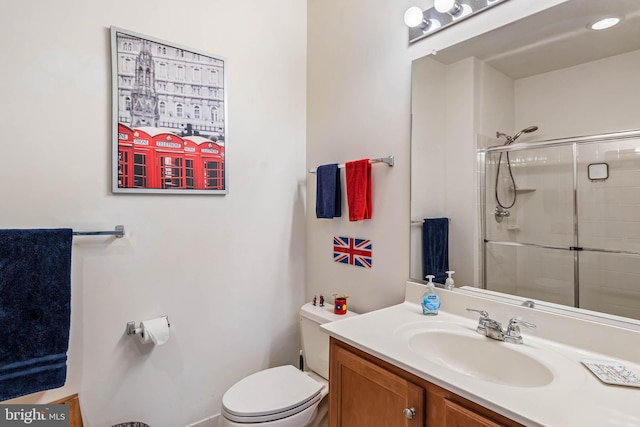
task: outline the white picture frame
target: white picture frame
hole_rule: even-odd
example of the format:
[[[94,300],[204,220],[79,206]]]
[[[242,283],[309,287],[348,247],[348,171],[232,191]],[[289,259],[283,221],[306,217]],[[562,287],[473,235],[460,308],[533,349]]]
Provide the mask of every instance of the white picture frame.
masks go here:
[[[112,192],[117,193],[144,193],[228,195],[227,62],[224,57],[185,47],[116,27],[111,27],[112,83]]]

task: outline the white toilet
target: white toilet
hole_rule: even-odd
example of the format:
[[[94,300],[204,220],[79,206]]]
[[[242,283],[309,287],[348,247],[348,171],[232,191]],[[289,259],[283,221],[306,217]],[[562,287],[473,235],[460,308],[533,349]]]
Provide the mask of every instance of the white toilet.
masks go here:
[[[237,382],[222,397],[222,411],[219,421],[219,427],[316,427],[327,425],[328,400],[329,336],[320,329],[319,325],[356,315],[350,311],[343,315],[334,315],[332,304],[321,307],[307,303],[300,310],[300,326],[306,373],[291,365],[281,366],[264,370],[253,374]]]

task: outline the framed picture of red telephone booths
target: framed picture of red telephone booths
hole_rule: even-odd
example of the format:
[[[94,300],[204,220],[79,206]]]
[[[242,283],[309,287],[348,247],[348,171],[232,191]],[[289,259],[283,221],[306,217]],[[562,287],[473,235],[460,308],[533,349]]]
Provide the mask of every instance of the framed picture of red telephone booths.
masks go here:
[[[228,194],[227,163],[227,83],[226,60],[220,56],[209,54],[111,26],[112,79],[113,83],[113,127],[112,192],[117,193],[221,194]]]

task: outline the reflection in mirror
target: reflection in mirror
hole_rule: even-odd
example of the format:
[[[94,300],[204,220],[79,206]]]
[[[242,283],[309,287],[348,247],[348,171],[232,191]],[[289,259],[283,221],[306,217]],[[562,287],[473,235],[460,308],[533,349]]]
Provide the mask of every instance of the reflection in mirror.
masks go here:
[[[640,134],[626,131],[640,129],[640,16],[640,2],[632,0],[572,0],[414,62],[412,68],[411,279],[423,281],[421,239],[421,224],[425,218],[450,217],[449,268],[456,271],[456,283],[535,300],[640,320]],[[594,32],[586,27],[606,14],[622,17],[621,23],[609,29]],[[590,179],[589,168],[591,164],[607,164],[607,179]]]
[[[637,284],[640,274],[640,237],[638,223],[640,206],[629,204],[638,188],[637,178],[640,174],[640,132],[609,133],[600,137],[561,139],[545,142],[496,147],[483,151],[485,184],[484,199],[484,282],[487,289],[551,302],[640,319],[640,288]],[[611,179],[589,179],[589,166],[596,163],[612,167]],[[497,173],[499,165],[512,163],[513,173]]]

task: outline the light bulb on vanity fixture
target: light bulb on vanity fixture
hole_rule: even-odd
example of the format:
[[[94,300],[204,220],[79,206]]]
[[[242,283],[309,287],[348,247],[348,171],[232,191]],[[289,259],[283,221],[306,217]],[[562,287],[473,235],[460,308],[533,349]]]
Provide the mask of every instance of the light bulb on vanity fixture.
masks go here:
[[[407,9],[404,16],[404,21],[407,26],[412,29],[421,30],[423,34],[426,34],[427,32],[435,30],[441,26],[440,22],[436,19],[433,18],[429,19],[426,18],[424,13],[420,7],[414,6]]]
[[[457,0],[434,0],[434,7],[438,12],[443,13],[448,13],[452,15],[456,15],[462,10],[462,6],[458,2]]]
[[[405,24],[409,27],[409,43],[415,42],[423,38],[431,35],[453,24],[461,21],[498,4],[504,3],[509,0],[434,0],[434,7],[423,11],[420,7],[416,6],[411,7],[405,12],[404,19]]]
[[[404,21],[407,26],[411,28],[417,27],[421,25],[428,25],[428,21],[425,19],[424,14],[421,8],[416,6],[412,6],[405,11],[404,17]]]
[[[440,13],[445,14],[449,14],[453,19],[457,19],[469,14],[472,13],[472,7],[468,4],[462,4],[456,0],[434,0],[434,8]]]

